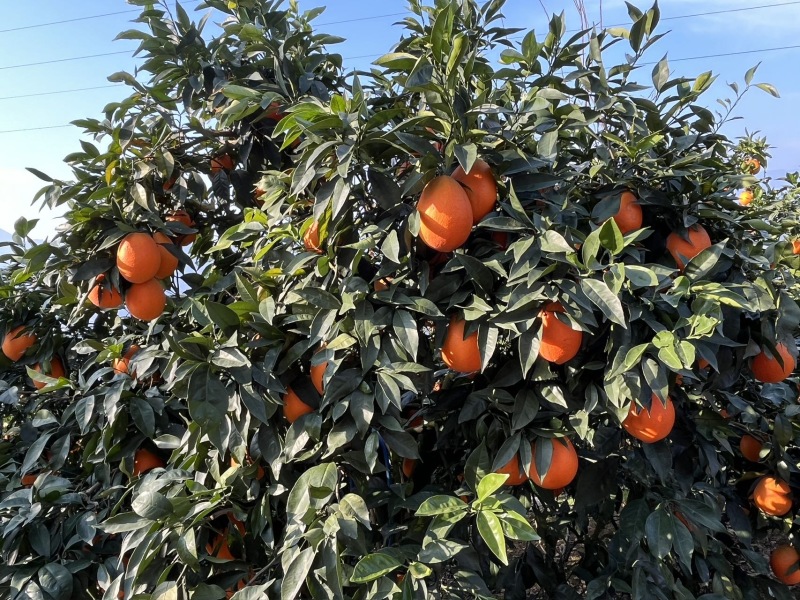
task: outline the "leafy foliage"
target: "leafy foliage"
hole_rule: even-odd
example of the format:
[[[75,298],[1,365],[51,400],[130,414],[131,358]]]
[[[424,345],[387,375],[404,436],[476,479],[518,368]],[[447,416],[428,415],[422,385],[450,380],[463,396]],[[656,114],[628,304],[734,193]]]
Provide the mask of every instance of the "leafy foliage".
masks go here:
[[[773,474],[798,487],[797,380],[761,385],[748,370],[750,358],[785,341],[796,356],[798,260],[789,243],[797,234],[797,174],[779,189],[744,170],[743,159],[768,157],[763,140],[738,145],[719,133],[742,94],[755,86],[753,68],[719,116],[700,104],[715,77],[673,78],[665,57],[642,85],[640,60],[657,40],[658,9],[629,9],[632,27],[568,34],[563,16],[553,16],[544,38],[501,26],[502,1],[438,0],[433,7],[410,0],[404,38],[368,72],[344,76],[341,57],[328,49],[339,39],[312,30],[318,10],[301,13],[295,2],[206,0],[199,6],[225,18],[220,35],[205,40],[206,18],[195,23],[182,7],[136,0],[141,27],[119,36],[139,40],[143,77],[118,72],[109,79],[130,85],[131,96],[106,107],[104,118],[76,122],[97,140],[66,158],[75,177],[61,182],[33,169],[45,182],[40,201],[66,208],[65,226],[53,240],[37,244],[29,236],[35,222],[19,221],[0,273],[0,327],[27,326],[38,341],[19,362],[0,357],[4,437],[0,445],[0,588],[12,598],[296,598],[524,598],[531,592],[554,598],[792,598],[787,587],[768,576],[768,551],[791,532],[792,518],[765,517],[748,500],[757,474]],[[426,182],[460,165],[468,173],[479,158],[490,164],[499,186],[497,209],[478,223],[464,247],[443,255],[421,245],[415,204]],[[126,294],[114,257],[119,240],[132,231],[162,232],[179,264],[164,317],[144,324],[121,310],[100,312],[86,300],[98,274]],[[581,456],[576,481],[555,493],[529,483],[510,487],[499,470],[516,458],[526,472],[557,469],[550,438],[570,437]],[[580,353],[562,367],[540,359],[542,308],[555,300],[565,307],[558,320],[584,332]],[[632,408],[670,399],[676,405],[677,423],[668,440],[643,445],[619,427]],[[467,319],[467,334],[476,332],[483,369],[466,375],[443,368],[441,347],[452,316]],[[701,222],[714,243],[678,270],[667,249],[667,239]],[[643,227],[624,234],[614,219],[625,190],[634,192],[644,212]],[[758,464],[743,458],[737,442],[747,432],[764,443]],[[58,380],[28,368],[59,357],[68,368]],[[736,203],[737,189],[760,185],[751,208]],[[621,64],[605,64],[609,49],[622,44],[631,49]],[[291,424],[284,416],[291,390],[303,406]],[[486,57],[501,48],[499,69]],[[190,224],[174,219],[176,210],[188,212]],[[28,378],[48,384],[36,393]]]

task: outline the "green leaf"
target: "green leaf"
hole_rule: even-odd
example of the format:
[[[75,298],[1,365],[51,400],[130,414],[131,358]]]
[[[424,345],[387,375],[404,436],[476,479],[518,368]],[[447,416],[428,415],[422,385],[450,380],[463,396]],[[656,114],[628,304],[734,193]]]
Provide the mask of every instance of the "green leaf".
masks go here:
[[[39,583],[43,591],[51,598],[55,600],[69,600],[73,592],[73,577],[69,570],[60,564],[52,563],[40,568],[38,572]]]
[[[281,594],[281,600],[294,600],[299,597],[299,592],[307,577],[315,558],[316,554],[314,548],[308,547],[301,551],[289,564],[280,586]]]
[[[141,517],[155,521],[163,519],[171,515],[173,511],[173,507],[169,500],[161,494],[156,492],[145,492],[138,495],[133,501],[131,506],[134,512]]]
[[[477,145],[470,143],[470,144],[458,145],[455,146],[454,151],[456,157],[461,167],[465,173],[470,173],[476,160],[478,157]]]
[[[652,554],[658,558],[663,559],[669,554],[675,534],[673,524],[673,518],[671,514],[663,508],[659,508],[648,516],[645,526],[645,533],[649,549]]]
[[[478,501],[482,501],[486,499],[503,486],[508,476],[504,474],[494,473],[490,473],[483,477],[480,481],[477,489]]]
[[[405,563],[393,552],[388,552],[384,551],[366,555],[357,563],[350,578],[351,582],[356,583],[367,583],[375,580],[401,567]]]
[[[220,329],[225,336],[231,336],[237,329],[241,321],[235,311],[224,305],[216,302],[209,301],[205,304],[205,308],[211,321]]]
[[[425,517],[433,516],[441,514],[448,514],[460,511],[466,511],[467,505],[461,499],[454,496],[444,495],[437,495],[426,499],[415,513],[416,516]]]
[[[493,512],[487,511],[479,511],[477,517],[477,528],[482,538],[492,552],[504,565],[508,565],[505,540],[502,525],[498,517]]]
[[[762,90],[779,99],[780,95],[776,87],[771,84],[765,83],[759,83],[755,86]]]
[[[607,219],[600,228],[599,233],[599,240],[602,246],[615,255],[621,252],[624,247],[624,241],[623,236],[615,220],[613,219]]]
[[[581,288],[587,296],[604,314],[608,318],[613,322],[627,328],[625,316],[620,298],[602,281],[590,278],[585,278],[580,281]]]
[[[516,512],[511,511],[501,514],[499,518],[501,522],[505,536],[511,539],[522,541],[538,541],[540,537],[525,517]]]
[[[652,79],[655,90],[661,92],[666,82],[668,81],[670,72],[668,61],[665,55],[655,66],[652,72]]]

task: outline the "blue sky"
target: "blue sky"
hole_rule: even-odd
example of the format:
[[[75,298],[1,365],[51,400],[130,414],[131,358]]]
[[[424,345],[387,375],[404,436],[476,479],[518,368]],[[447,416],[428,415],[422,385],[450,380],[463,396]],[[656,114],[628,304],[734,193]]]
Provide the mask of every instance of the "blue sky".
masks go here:
[[[120,0],[82,0],[68,3],[61,0],[38,0],[34,3],[6,3],[0,33],[0,75],[4,81],[0,93],[0,229],[10,230],[19,214],[31,218],[38,216],[38,207],[31,207],[31,200],[41,183],[23,169],[29,165],[59,178],[70,176],[61,159],[78,148],[79,130],[73,127],[7,133],[12,130],[64,125],[77,118],[100,116],[104,105],[123,96],[125,89],[108,87],[107,76],[119,70],[134,71],[136,61],[130,55],[136,43],[128,41],[112,41],[118,32],[128,28],[139,10]],[[800,28],[800,1],[763,0],[773,7],[749,10],[758,5],[740,0],[665,0],[660,6],[663,20],[658,30],[670,32],[649,55],[654,62],[667,53],[674,75],[692,76],[711,69],[720,78],[707,97],[707,106],[715,108],[714,99],[731,95],[724,83],[742,80],[745,70],[761,60],[762,64],[754,80],[774,83],[782,95],[778,100],[756,89],[740,104],[736,114],[744,118],[730,125],[725,133],[733,137],[743,134],[745,129],[761,132],[775,148],[767,173],[775,178],[800,167],[800,122],[795,108],[800,100],[800,49],[681,61],[675,59],[797,45]],[[365,1],[361,0],[299,0],[302,8],[328,5],[326,12],[316,20],[326,32],[349,39],[337,49],[345,58],[386,53],[402,32],[392,25],[407,8],[404,0]],[[546,0],[508,0],[504,10],[506,26],[532,28],[545,33],[548,12],[565,10],[568,30],[580,25],[573,2]],[[607,26],[630,23],[623,0],[602,1],[602,23]],[[56,215],[45,213],[35,236],[47,236],[57,223]],[[599,24],[601,17],[599,0],[584,0],[589,20]],[[116,52],[122,54],[28,66],[19,65]],[[348,67],[367,68],[372,58],[347,58]],[[80,92],[31,96],[47,92],[98,87]],[[735,11],[689,18],[674,18],[692,14],[731,10]],[[64,20],[71,22],[38,27],[39,24]],[[642,71],[640,78],[649,82],[649,68]],[[197,2],[186,2],[191,15]],[[634,2],[641,9],[650,5]]]

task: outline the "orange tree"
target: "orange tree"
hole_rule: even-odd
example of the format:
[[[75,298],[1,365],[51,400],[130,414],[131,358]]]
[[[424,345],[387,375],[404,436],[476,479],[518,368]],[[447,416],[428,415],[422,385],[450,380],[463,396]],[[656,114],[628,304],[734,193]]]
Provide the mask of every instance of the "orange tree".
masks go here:
[[[11,598],[492,598],[792,598],[788,586],[799,581],[792,523],[798,477],[796,334],[800,321],[791,241],[794,187],[775,192],[781,207],[739,205],[736,189],[757,183],[738,146],[719,132],[741,96],[753,86],[754,68],[717,116],[700,104],[714,77],[672,78],[665,58],[646,75],[639,65],[657,36],[658,8],[629,10],[633,26],[567,36],[564,18],[554,16],[544,37],[500,26],[502,1],[442,0],[432,7],[410,0],[405,37],[368,72],[345,76],[333,38],[311,29],[316,13],[259,0],[204,1],[221,27],[211,36],[181,8],[137,0],[142,28],[120,36],[140,40],[141,77],[117,73],[132,94],[79,124],[96,139],[68,157],[72,181],[45,180],[41,201],[66,208],[64,228],[50,242],[36,243],[28,236],[34,223],[21,220],[2,258],[0,297],[3,438],[0,444],[0,589]],[[621,63],[607,64],[616,46],[627,54]],[[501,49],[499,69],[488,57]]]

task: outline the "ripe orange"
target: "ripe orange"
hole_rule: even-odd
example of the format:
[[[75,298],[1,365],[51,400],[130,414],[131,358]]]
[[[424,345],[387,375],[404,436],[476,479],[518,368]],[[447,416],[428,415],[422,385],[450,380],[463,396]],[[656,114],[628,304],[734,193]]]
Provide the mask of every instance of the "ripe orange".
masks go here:
[[[441,353],[443,361],[449,368],[462,373],[468,373],[479,371],[482,365],[478,342],[478,332],[476,331],[464,338],[466,321],[453,316],[448,327]]]
[[[753,499],[756,507],[766,514],[774,516],[782,516],[788,513],[792,507],[792,493],[789,484],[781,479],[770,476],[764,476],[758,482],[753,493]]]
[[[154,277],[158,279],[164,279],[173,275],[177,268],[179,262],[177,257],[164,246],[173,244],[172,240],[167,236],[160,232],[153,233],[153,239],[158,245],[160,256],[160,266]]]
[[[679,270],[683,271],[687,262],[712,245],[710,236],[702,225],[696,224],[688,229],[686,233],[688,240],[676,232],[670,233],[666,241],[666,246],[677,265]]]
[[[492,241],[496,243],[500,248],[504,250],[508,248],[509,244],[509,237],[507,232],[502,232],[496,231],[491,233],[491,237]]]
[[[774,549],[770,557],[770,566],[776,578],[783,583],[787,585],[795,585],[800,583],[800,569],[797,568],[800,561],[800,554],[793,546],[787,545],[782,545]]]
[[[295,422],[299,418],[304,415],[314,412],[313,408],[302,401],[292,388],[289,388],[283,399],[284,403],[283,411],[286,419],[290,424]]]
[[[268,107],[264,114],[264,118],[271,120],[278,121],[282,120],[286,115],[286,113],[282,111],[282,107],[280,103],[276,102],[272,102]]]
[[[123,305],[123,301],[120,292],[109,283],[108,285],[102,285],[106,278],[105,274],[96,276],[94,284],[88,295],[89,301],[97,307],[103,309],[116,309]]]
[[[497,185],[490,166],[483,159],[477,159],[468,174],[459,164],[451,177],[463,185],[472,209],[472,220],[475,225],[494,209],[497,198]]]
[[[441,252],[450,252],[463,245],[469,237],[473,223],[473,213],[469,198],[463,187],[454,178],[447,176],[439,176],[430,181],[425,187],[420,197],[417,207],[420,219],[419,237],[428,247]]]
[[[583,338],[583,332],[573,329],[568,325],[559,320],[555,313],[564,313],[565,309],[560,302],[552,302],[543,307],[539,314],[542,321],[542,332],[539,356],[549,362],[557,364],[564,364],[576,356],[581,347]]]
[[[215,174],[222,170],[226,171],[231,171],[234,167],[234,163],[233,159],[230,155],[227,154],[212,158],[210,163],[211,173]]]
[[[166,217],[166,221],[180,223],[190,228],[194,228],[195,223],[191,216],[184,210],[178,210],[180,211],[175,211]],[[174,243],[183,246],[191,245],[195,240],[198,234],[195,233],[179,235],[174,238]]]
[[[161,283],[157,279],[152,279],[143,283],[138,283],[131,286],[127,292],[125,300],[127,309],[133,317],[145,321],[151,321],[157,319],[163,312],[166,305],[166,296]]]
[[[742,191],[739,197],[739,201],[741,205],[745,206],[749,206],[753,201],[754,197],[752,191],[748,189]]]
[[[788,347],[781,342],[776,345],[776,349],[783,362],[783,366],[779,363],[777,359],[767,355],[765,351],[763,351],[754,357],[751,364],[751,370],[755,378],[764,383],[777,383],[783,381],[792,374],[796,366],[796,359],[790,352]]]
[[[237,583],[236,591],[241,591],[247,586],[247,582],[246,578],[241,578]],[[226,599],[229,600],[232,598],[235,592],[232,587],[226,590]]]
[[[65,376],[65,370],[62,362],[59,357],[56,356],[51,359],[49,371],[43,373],[48,376],[56,379]],[[34,385],[37,389],[42,389],[46,384],[42,382],[33,381]],[[36,371],[40,373],[42,372],[42,367],[40,363],[38,363],[32,368]]]
[[[391,282],[392,284],[393,278],[391,277],[388,277],[377,280],[374,284],[374,290],[377,292],[384,291],[390,288]]]
[[[536,485],[545,489],[555,490],[566,487],[575,478],[578,468],[578,459],[576,451],[568,437],[559,439],[551,439],[552,447],[552,457],[550,466],[543,478],[540,476],[536,468],[536,456],[535,452],[536,444],[532,444],[532,462],[529,477]]]
[[[112,364],[112,369],[118,373],[124,374],[128,374],[129,363],[133,356],[140,350],[140,346],[133,344],[121,358],[115,359]],[[135,378],[135,372],[130,375]]]
[[[710,362],[704,358],[700,358],[697,362],[698,369],[701,370],[705,370],[709,368],[710,366]]]
[[[25,487],[32,487],[36,480],[38,476],[37,474],[27,474],[22,477],[20,483]]]
[[[206,549],[207,553],[223,560],[235,560],[234,556],[231,552],[227,539],[228,534],[227,529],[225,531],[217,536],[214,541],[207,544]]]
[[[752,462],[760,462],[760,451],[762,450],[763,446],[762,442],[756,438],[748,434],[744,434],[741,439],[739,447],[742,454],[746,459]]]
[[[158,271],[161,263],[161,257],[158,246],[151,235],[141,232],[128,234],[118,246],[116,261],[120,274],[128,281],[132,283],[142,283],[153,278]]]
[[[800,239],[797,239],[792,242],[792,251],[794,255],[800,254]]]
[[[402,464],[401,468],[402,472],[406,479],[410,479],[412,476],[417,466],[417,460],[410,458],[404,458]]]
[[[620,197],[620,204],[618,212],[612,217],[623,234],[626,234],[641,228],[643,221],[643,212],[636,196],[631,191],[624,191]]]
[[[514,486],[522,484],[530,478],[528,476],[521,467],[518,454],[515,454],[510,461],[496,471],[496,473],[503,474],[507,474],[509,477],[505,480],[505,485]]]
[[[306,231],[303,237],[304,246],[307,251],[322,254],[319,232],[319,225],[317,221],[314,221]]]
[[[142,448],[137,450],[134,456],[134,462],[133,475],[138,476],[142,475],[156,468],[164,468],[165,465],[161,458],[148,449]]]
[[[24,326],[18,326],[8,331],[2,342],[2,351],[5,356],[13,362],[19,361],[29,348],[35,344],[37,340],[37,336],[32,333],[22,333],[26,330]]]
[[[761,164],[758,158],[749,158],[744,161],[743,168],[744,171],[750,174],[755,175],[759,172],[761,168]]]
[[[639,410],[635,403],[632,403],[628,415],[622,423],[624,429],[635,438],[647,443],[653,443],[663,439],[669,435],[674,425],[675,419],[675,409],[671,398],[667,398],[666,407],[654,394],[651,399],[651,405],[650,410],[643,408]]]
[[[328,364],[327,360],[326,362],[310,366],[310,378],[315,388],[319,394],[324,394],[324,377]]]

